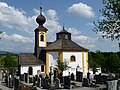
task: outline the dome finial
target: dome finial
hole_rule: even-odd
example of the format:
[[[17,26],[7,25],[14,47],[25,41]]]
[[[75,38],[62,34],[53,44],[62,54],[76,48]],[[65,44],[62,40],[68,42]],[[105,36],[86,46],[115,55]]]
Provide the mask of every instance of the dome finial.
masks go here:
[[[45,17],[42,15],[42,6],[41,8],[42,4],[40,7],[40,15],[36,18],[36,22],[40,25],[38,26],[42,26],[46,21]]]
[[[64,22],[63,25],[63,30],[65,30],[64,26]]]
[[[40,5],[40,15],[42,15],[42,2]]]

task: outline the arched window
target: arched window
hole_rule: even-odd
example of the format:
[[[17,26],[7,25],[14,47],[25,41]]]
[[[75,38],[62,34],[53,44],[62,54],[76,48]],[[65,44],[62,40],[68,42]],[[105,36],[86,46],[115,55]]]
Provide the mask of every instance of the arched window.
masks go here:
[[[76,61],[76,59],[74,55],[73,54],[70,58],[71,63],[72,62]]]
[[[65,35],[65,39],[68,39],[68,35]]]
[[[41,41],[44,41],[44,35],[41,35]]]
[[[33,68],[31,67],[29,67],[29,75],[32,75],[33,73]]]

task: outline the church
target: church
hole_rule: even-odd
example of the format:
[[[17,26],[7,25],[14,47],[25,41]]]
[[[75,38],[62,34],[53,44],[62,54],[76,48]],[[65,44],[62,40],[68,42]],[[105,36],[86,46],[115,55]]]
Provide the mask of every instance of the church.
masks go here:
[[[46,18],[42,15],[42,7],[40,7],[40,15],[36,18],[36,22],[40,25],[34,30],[35,34],[35,42],[34,53],[20,53],[19,56],[19,74],[22,74],[27,73],[32,76],[37,75],[38,72],[44,75],[49,75],[50,71],[50,67],[52,67],[53,70],[58,67],[56,65],[57,60],[61,60],[59,61],[64,62],[66,61],[69,67],[66,71],[63,71],[63,75],[67,74],[68,71],[70,75],[71,74],[74,73],[72,74],[76,75],[76,68],[79,67],[79,70],[84,73],[82,74],[85,75],[88,73],[88,49],[85,48],[77,44],[73,41],[72,42],[71,35],[73,33],[68,32],[63,26],[63,28],[60,32],[56,33],[56,40],[53,42],[51,42],[47,41],[47,33],[48,29],[42,25],[46,22]]]

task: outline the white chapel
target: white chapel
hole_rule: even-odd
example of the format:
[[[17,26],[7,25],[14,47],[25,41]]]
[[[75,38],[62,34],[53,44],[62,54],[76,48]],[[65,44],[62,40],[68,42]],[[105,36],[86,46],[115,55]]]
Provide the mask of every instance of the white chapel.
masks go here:
[[[72,42],[71,35],[73,33],[68,32],[63,26],[63,28],[60,32],[56,33],[56,40],[53,42],[51,42],[47,41],[47,33],[48,29],[43,26],[45,25],[42,25],[46,22],[46,18],[42,15],[42,7],[40,7],[40,15],[36,18],[36,22],[40,25],[34,30],[35,34],[35,42],[34,53],[20,53],[19,58],[19,73],[21,74],[28,73],[30,75],[37,75],[38,71],[42,74],[45,75],[49,75],[50,71],[50,67],[57,68],[56,65],[57,60],[60,60],[62,62],[67,62],[69,67],[66,71],[63,71],[63,75],[67,74],[68,71],[69,73],[70,74],[74,73],[72,74],[76,75],[76,71],[77,67],[79,67],[81,72],[83,72],[83,75],[87,75],[88,71],[88,49],[85,48],[77,44],[73,41]]]

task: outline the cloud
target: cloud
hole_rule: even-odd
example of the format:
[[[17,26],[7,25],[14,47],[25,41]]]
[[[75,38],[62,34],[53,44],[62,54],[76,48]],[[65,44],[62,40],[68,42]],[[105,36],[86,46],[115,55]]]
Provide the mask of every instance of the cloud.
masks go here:
[[[25,16],[25,11],[21,10],[22,9],[17,9],[13,7],[8,5],[7,3],[1,2],[0,3],[0,26],[3,27],[7,28],[11,30],[15,29],[20,31],[24,31],[28,33],[32,33],[33,32],[33,28],[35,28],[37,26],[35,22],[35,16],[31,17],[29,17]]]
[[[83,33],[79,32],[81,31],[75,28],[68,28],[68,31],[72,33],[72,40],[78,43],[78,44],[90,49],[91,48],[95,48],[95,40],[97,39],[94,39],[88,36],[84,35],[81,34]]]
[[[0,36],[1,38],[2,36],[2,39],[6,41],[6,40],[10,42],[10,41],[14,42],[27,43],[33,43],[34,39],[30,37],[25,37],[21,35],[17,34],[8,35],[6,32],[3,32]]]
[[[46,12],[48,17],[49,18],[53,20],[58,20],[57,13],[55,10],[51,9],[50,9]]]
[[[2,38],[0,44],[2,45],[3,43],[4,47],[0,46],[0,48],[5,49],[3,50],[9,51],[26,52],[28,51],[29,52],[33,51],[34,43],[34,29],[38,27],[38,26],[35,20],[36,20],[36,18],[39,14],[39,10],[35,9],[34,10],[34,15],[31,17],[26,16],[25,13],[28,13],[23,10],[15,8],[3,2],[0,2],[0,27],[6,28],[6,29],[10,30],[14,30],[14,33],[10,34],[12,33],[7,32],[3,32],[0,37]],[[47,22],[43,25],[48,29],[47,34],[47,40],[50,41],[54,41],[56,38],[56,33],[63,29],[62,28],[59,22],[59,19],[56,11],[52,9],[47,10],[49,11],[43,12],[43,14],[46,18]],[[90,37],[83,35],[82,35],[81,31],[73,27],[68,27],[70,28],[65,29],[72,33],[72,40],[76,42],[84,47],[89,48],[95,47],[94,42],[96,41]],[[26,34],[23,35],[18,32],[22,32]],[[17,30],[17,34],[16,32]],[[8,47],[10,48],[7,48]]]
[[[88,18],[92,18],[95,17],[95,14],[92,8],[93,7],[88,6],[87,4],[81,3],[76,3],[78,4],[74,4],[66,10],[69,12],[67,13],[75,15],[82,17]]]
[[[56,37],[57,36],[55,36],[57,32],[58,32],[62,29],[60,23],[59,24],[59,19],[57,15],[57,12],[55,10],[51,9],[49,9],[46,13],[46,18],[47,20],[45,24],[45,27],[48,28],[47,36],[47,40],[50,41],[54,41]]]
[[[94,27],[94,24],[90,22],[86,23],[87,26],[91,26]]]

